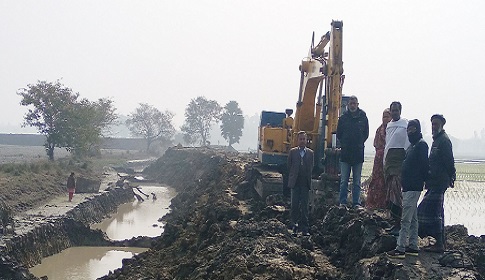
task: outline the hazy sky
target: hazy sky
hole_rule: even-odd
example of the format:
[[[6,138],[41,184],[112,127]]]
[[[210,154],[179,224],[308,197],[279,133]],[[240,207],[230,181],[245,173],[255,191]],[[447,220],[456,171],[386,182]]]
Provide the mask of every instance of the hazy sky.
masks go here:
[[[485,23],[483,16],[485,1],[317,1],[231,1],[227,0],[213,1],[44,1],[0,0],[0,94],[1,100],[0,125],[20,126],[27,109],[19,105],[18,89],[42,80],[61,82],[92,101],[102,97],[112,98],[119,114],[130,114],[140,102],[151,104],[163,111],[167,109],[175,113],[174,121],[178,128],[183,122],[185,108],[191,99],[201,96],[218,101],[222,106],[231,100],[237,100],[245,115],[253,115],[265,110],[282,111],[295,107],[299,85],[299,63],[308,54],[313,30],[318,38],[328,31],[332,20],[343,20],[343,55],[345,79],[343,94],[358,96],[361,108],[367,112],[372,135],[379,124],[382,110],[396,99],[403,104],[402,117],[417,118],[422,122],[425,132],[430,133],[429,116],[440,112],[447,118],[446,131],[455,137],[466,139],[485,128],[481,103],[485,89]]]

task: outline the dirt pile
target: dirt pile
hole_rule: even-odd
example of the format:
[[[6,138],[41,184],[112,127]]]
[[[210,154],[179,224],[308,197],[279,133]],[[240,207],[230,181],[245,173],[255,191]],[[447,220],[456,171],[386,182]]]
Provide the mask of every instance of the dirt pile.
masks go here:
[[[146,169],[146,174],[178,189],[178,196],[172,200],[172,212],[164,218],[165,232],[156,240],[151,250],[123,262],[123,267],[101,279],[485,279],[485,236],[479,237],[468,236],[464,227],[457,226],[447,227],[448,235],[447,243],[449,251],[443,255],[421,252],[419,257],[407,257],[403,260],[390,260],[383,252],[395,248],[396,238],[385,234],[384,228],[388,226],[388,221],[375,214],[332,206],[318,208],[311,216],[311,237],[293,236],[288,227],[289,213],[283,199],[275,197],[262,201],[254,194],[253,187],[255,179],[250,171],[254,159],[234,156],[206,149],[169,149],[163,157]]]

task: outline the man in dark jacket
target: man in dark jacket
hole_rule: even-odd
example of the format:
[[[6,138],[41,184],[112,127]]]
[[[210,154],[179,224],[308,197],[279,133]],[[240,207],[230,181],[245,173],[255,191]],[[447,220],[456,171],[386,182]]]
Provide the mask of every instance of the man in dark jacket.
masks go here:
[[[340,159],[341,175],[339,201],[340,206],[347,206],[348,188],[348,182],[351,170],[353,175],[352,200],[353,207],[360,208],[361,176],[362,167],[364,160],[364,143],[367,139],[369,135],[369,128],[368,119],[365,112],[358,107],[358,101],[357,97],[352,95],[349,99],[348,110],[338,119],[337,137],[340,142],[341,150]]]
[[[451,142],[443,127],[447,120],[442,115],[436,114],[431,117],[433,141],[430,152],[429,159],[429,171],[426,186],[427,191],[423,199],[418,207],[419,233],[420,237],[431,236],[437,240],[434,245],[424,248],[425,251],[441,253],[445,250],[444,225],[444,210],[443,206],[444,200],[444,194],[448,187],[453,187],[456,176],[456,172],[454,164],[454,159]]]
[[[401,226],[395,250],[388,252],[388,256],[395,258],[404,258],[406,253],[417,256],[419,251],[418,246],[418,229],[417,204],[423,188],[429,170],[428,159],[428,146],[422,137],[421,128],[419,120],[415,119],[409,121],[407,127],[407,134],[410,144],[411,144],[406,151],[405,157],[402,166],[401,182],[402,188],[402,198],[403,196],[402,207]]]

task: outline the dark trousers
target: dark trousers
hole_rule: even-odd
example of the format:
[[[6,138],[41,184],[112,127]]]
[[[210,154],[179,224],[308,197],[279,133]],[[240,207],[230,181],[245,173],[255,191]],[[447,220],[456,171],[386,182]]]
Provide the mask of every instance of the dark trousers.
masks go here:
[[[283,183],[283,196],[286,198],[290,199],[291,197],[291,190],[288,186],[288,177],[289,177],[287,173],[283,173],[282,175]]]
[[[298,224],[299,229],[304,232],[309,230],[308,215],[309,192],[309,188],[305,186],[297,185],[291,189],[291,207],[290,211],[291,219],[293,225]]]

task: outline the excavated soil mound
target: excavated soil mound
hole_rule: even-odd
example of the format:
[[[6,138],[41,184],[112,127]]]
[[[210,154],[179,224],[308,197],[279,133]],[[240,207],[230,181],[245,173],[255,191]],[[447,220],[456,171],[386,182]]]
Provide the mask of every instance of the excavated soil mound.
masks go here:
[[[396,238],[385,233],[384,229],[389,223],[383,218],[373,213],[331,206],[318,208],[311,216],[311,236],[294,236],[287,227],[289,215],[283,199],[274,198],[262,201],[253,190],[255,179],[251,167],[255,159],[204,149],[173,149],[167,151],[165,155],[145,170],[145,175],[177,188],[178,194],[172,201],[172,212],[164,218],[165,231],[155,242],[150,250],[123,262],[123,267],[101,279],[289,279],[485,279],[485,236],[480,237],[468,236],[466,229],[462,226],[447,227],[447,243],[449,251],[444,254],[420,252],[419,257],[407,257],[403,260],[390,260],[383,252],[395,248]]]

